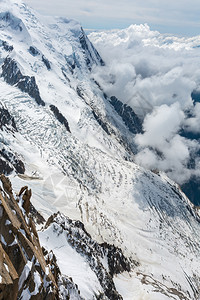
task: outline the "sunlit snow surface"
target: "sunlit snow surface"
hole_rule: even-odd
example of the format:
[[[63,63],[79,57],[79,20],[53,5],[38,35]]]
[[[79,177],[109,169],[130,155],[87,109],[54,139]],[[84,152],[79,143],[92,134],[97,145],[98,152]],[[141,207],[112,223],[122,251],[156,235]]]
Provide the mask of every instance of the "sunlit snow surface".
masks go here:
[[[91,79],[78,38],[81,26],[72,20],[45,18],[36,15],[20,2],[13,6],[13,14],[23,22],[22,31],[1,25],[0,39],[5,40],[15,48],[9,55],[18,62],[21,71],[26,75],[35,76],[42,98],[47,105],[42,107],[26,94],[21,92],[15,87],[9,86],[0,78],[0,101],[5,105],[15,119],[18,131],[14,136],[2,130],[1,136],[16,152],[22,155],[26,165],[26,177],[20,178],[12,174],[13,189],[18,190],[23,185],[28,185],[33,191],[32,203],[46,218],[58,210],[73,219],[82,220],[88,232],[99,242],[105,241],[121,248],[126,256],[138,261],[140,265],[128,273],[117,275],[114,279],[117,290],[125,300],[162,299],[198,299],[200,268],[199,224],[188,210],[190,206],[178,187],[163,174],[157,175],[125,160],[126,150],[120,142],[120,131],[126,133],[125,125],[120,121],[114,135],[107,135],[91,115],[92,108],[97,109],[108,121],[117,116],[108,105],[101,92]],[[58,237],[52,232],[41,232],[40,237],[42,244],[55,252],[61,270],[65,275],[72,276],[75,283],[79,286],[82,296],[92,300],[94,289],[100,289],[98,281],[84,260],[68,244],[63,235]],[[71,134],[55,119],[47,104],[55,104],[70,123]],[[51,62],[51,70],[47,70],[41,59],[41,55],[33,56],[27,51],[32,44]],[[71,74],[68,63],[72,53],[76,54],[80,66]],[[81,86],[85,93],[85,101],[76,92],[77,86]],[[0,62],[9,54],[1,49]],[[64,68],[70,83],[61,72]],[[37,174],[37,179],[33,179],[33,174]]]

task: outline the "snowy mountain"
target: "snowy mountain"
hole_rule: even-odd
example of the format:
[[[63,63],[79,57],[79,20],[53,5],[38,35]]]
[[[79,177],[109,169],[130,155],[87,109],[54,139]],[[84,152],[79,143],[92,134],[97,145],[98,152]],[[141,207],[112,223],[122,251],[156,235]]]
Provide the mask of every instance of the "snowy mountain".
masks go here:
[[[72,20],[40,16],[20,1],[3,1],[0,10],[0,62],[1,66],[0,89],[0,132],[1,144],[0,154],[1,172],[9,176],[13,186],[13,194],[26,185],[32,190],[32,201],[33,207],[28,216],[35,221],[46,264],[54,254],[59,272],[59,279],[52,285],[58,290],[55,299],[121,299],[130,300],[151,299],[198,299],[200,289],[199,226],[200,218],[198,208],[193,205],[182,192],[179,186],[158,170],[150,171],[138,166],[134,161],[137,148],[134,139],[137,134],[143,134],[141,119],[129,105],[125,105],[116,97],[108,95],[94,77],[93,71],[94,67],[104,68],[105,63],[78,23]],[[23,299],[33,299],[35,290],[25,282],[26,295],[21,293],[18,285],[18,295]],[[29,267],[27,274],[34,278],[32,257],[25,255],[24,260]],[[5,232],[1,228],[1,244],[5,252],[11,246],[4,236]],[[23,207],[25,202],[13,196],[12,201],[16,207],[11,208],[12,214],[17,210],[15,200]],[[2,224],[10,220],[11,214],[8,214]],[[42,271],[39,282],[44,282]],[[19,276],[24,269],[16,272]],[[4,271],[0,274],[4,280]],[[49,258],[47,253],[53,253]],[[45,284],[40,286],[45,289]]]

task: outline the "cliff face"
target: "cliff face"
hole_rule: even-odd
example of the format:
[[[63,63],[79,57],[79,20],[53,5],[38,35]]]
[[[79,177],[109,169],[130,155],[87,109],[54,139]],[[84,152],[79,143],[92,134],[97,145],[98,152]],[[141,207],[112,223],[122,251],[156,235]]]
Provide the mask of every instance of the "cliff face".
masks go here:
[[[0,280],[0,299],[11,299],[13,300],[18,298],[23,299],[57,299],[58,295],[58,291],[57,284],[59,271],[56,265],[55,256],[50,257],[47,252],[46,254],[47,262],[44,257],[43,251],[40,245],[35,225],[30,217],[30,203],[31,191],[26,187],[22,188],[17,196],[13,195],[11,183],[8,178],[1,174],[0,204]]]
[[[40,105],[45,106],[45,102],[41,99],[38,87],[35,80],[35,77],[26,76],[22,75],[22,74],[15,61],[8,57],[6,57],[6,58],[3,65],[2,66],[2,73],[1,75],[7,83],[11,85],[15,85],[23,92],[25,92],[36,101],[38,105]]]
[[[16,132],[17,134],[17,129],[15,121],[5,106],[4,107],[2,103],[0,103],[0,174],[2,173],[8,175],[13,171],[22,174],[25,172],[25,168],[24,164],[18,154],[9,147],[8,144],[2,136],[3,131],[4,133],[10,140],[10,136],[15,137]]]

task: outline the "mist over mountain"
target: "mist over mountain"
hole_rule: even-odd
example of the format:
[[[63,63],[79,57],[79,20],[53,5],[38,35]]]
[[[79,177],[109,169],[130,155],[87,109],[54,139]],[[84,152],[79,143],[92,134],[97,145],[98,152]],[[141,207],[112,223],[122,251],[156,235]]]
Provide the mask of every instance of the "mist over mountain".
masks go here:
[[[199,104],[198,99],[198,71],[190,71],[198,69],[195,55],[198,37],[190,40],[171,38],[171,42],[156,32],[151,32],[147,26],[132,26],[126,30],[103,33],[93,33],[88,37],[78,22],[67,18],[41,16],[19,0],[0,0],[0,173],[0,295],[0,299],[38,300],[42,299],[113,300],[162,300],[171,299],[198,300],[200,295],[200,243],[200,216],[199,207],[190,201],[176,182],[188,184],[187,189],[191,191],[198,187],[198,133]],[[149,59],[144,61],[145,48]],[[185,65],[183,57],[188,58]]]
[[[198,96],[200,85],[199,73],[200,37],[198,36],[191,38],[178,37],[163,35],[156,31],[151,31],[148,25],[132,25],[128,28],[123,30],[116,30],[91,33],[90,38],[98,49],[106,64],[104,68],[95,68],[95,78],[109,95],[115,95],[124,103],[130,105],[143,121],[143,132],[135,136],[135,142],[138,147],[137,154],[135,158],[137,163],[150,169],[158,169],[166,172],[170,177],[181,185],[186,184],[192,180],[199,186],[199,121],[200,117],[199,110],[200,105]],[[196,196],[192,197],[195,203],[199,204],[199,192]]]

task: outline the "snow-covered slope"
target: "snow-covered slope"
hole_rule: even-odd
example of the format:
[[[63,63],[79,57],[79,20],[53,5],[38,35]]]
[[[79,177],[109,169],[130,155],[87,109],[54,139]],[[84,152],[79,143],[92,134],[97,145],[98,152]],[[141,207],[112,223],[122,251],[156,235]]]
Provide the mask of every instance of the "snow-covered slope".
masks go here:
[[[131,108],[123,105],[115,98],[110,99],[93,78],[91,70],[94,65],[102,66],[104,63],[78,23],[69,19],[41,17],[19,1],[8,2],[2,1],[0,18],[0,62],[2,68],[0,82],[0,101],[13,119],[17,130],[9,132],[4,125],[1,130],[1,148],[9,147],[10,151],[17,153],[25,167],[25,174],[14,172],[10,175],[15,191],[26,183],[33,191],[32,203],[46,220],[54,213],[61,212],[53,217],[39,233],[41,242],[49,251],[53,250],[57,258],[57,262],[63,275],[71,276],[80,289],[80,296],[89,300],[102,293],[102,299],[116,299],[105,292],[109,287],[94,267],[95,261],[104,266],[106,276],[111,276],[111,289],[119,299],[179,299],[198,299],[199,293],[200,264],[199,251],[199,219],[198,212],[180,190],[178,186],[167,178],[163,173],[147,171],[133,163],[135,147],[133,140],[134,135],[142,131],[140,121]],[[131,264],[131,270],[122,267],[122,272],[110,272],[102,243],[115,246]],[[77,242],[72,243],[71,235],[79,236],[78,243],[84,236],[83,245],[88,246],[94,260],[88,257],[88,251],[77,251]],[[77,229],[77,222],[70,227],[72,220],[80,220],[86,228]],[[95,252],[95,247],[103,247],[104,256]],[[81,281],[81,276],[87,279]]]

